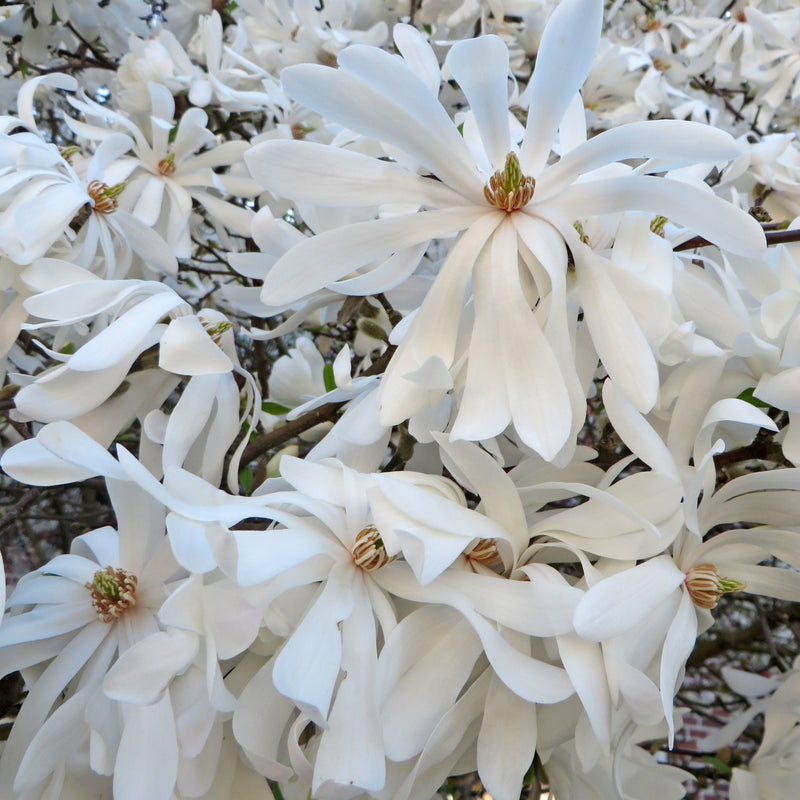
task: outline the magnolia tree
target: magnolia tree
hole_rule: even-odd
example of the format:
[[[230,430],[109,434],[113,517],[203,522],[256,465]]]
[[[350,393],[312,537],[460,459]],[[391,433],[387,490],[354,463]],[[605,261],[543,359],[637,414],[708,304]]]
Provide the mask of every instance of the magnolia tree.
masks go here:
[[[24,0],[4,7],[5,78],[0,121],[0,236],[3,470],[23,487],[3,524],[25,516],[42,490],[109,507],[59,554],[18,580],[0,627],[0,675],[21,671],[25,692],[0,758],[0,797],[18,800],[306,800],[430,800],[449,777],[474,772],[494,800],[514,800],[542,785],[558,800],[593,797],[647,800],[683,798],[690,774],[666,763],[687,708],[676,697],[699,635],[713,631],[721,595],[743,592],[780,611],[791,633],[800,586],[800,237],[800,146],[791,131],[800,114],[800,11],[792,0],[613,0],[263,0],[172,0],[162,7],[138,0]],[[764,739],[752,760],[728,774],[733,799],[792,797],[800,780],[800,670],[791,667],[792,634],[755,675],[727,664],[722,673],[742,709],[714,737],[721,748],[763,714]]]

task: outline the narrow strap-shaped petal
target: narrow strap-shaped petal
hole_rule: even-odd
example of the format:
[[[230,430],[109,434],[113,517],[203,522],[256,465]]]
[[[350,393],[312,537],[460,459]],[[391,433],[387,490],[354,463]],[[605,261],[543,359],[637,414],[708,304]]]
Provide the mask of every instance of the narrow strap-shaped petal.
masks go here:
[[[564,190],[552,203],[543,204],[543,216],[547,216],[550,207],[556,207],[572,220],[590,216],[638,210],[664,215],[673,223],[687,228],[726,250],[739,255],[757,257],[763,255],[766,244],[763,230],[754,218],[708,191],[675,180],[651,176],[628,175],[573,185]]]
[[[519,278],[516,229],[509,222],[494,235],[492,256],[494,267],[492,278],[493,296],[501,339],[500,348],[505,370],[505,378],[512,420],[519,437],[547,460],[552,460],[565,444],[572,426],[571,405],[559,364],[532,310],[528,307]]]
[[[556,132],[569,105],[587,77],[598,49],[602,24],[603,4],[598,0],[562,0],[551,16],[543,34],[531,83],[529,112],[526,131],[519,156],[523,174],[537,176],[546,163]]]
[[[537,197],[546,197],[557,191],[577,176],[586,173],[610,163],[630,158],[655,158],[668,160],[668,164],[659,164],[660,171],[700,162],[719,162],[741,156],[741,146],[728,133],[713,127],[683,120],[664,119],[643,121],[622,125],[603,132],[571,151],[558,162],[545,170],[537,181],[536,189]]]
[[[459,401],[458,414],[450,432],[453,439],[479,440],[492,438],[505,430],[511,420],[508,396],[503,373],[503,359],[499,357],[500,349],[497,326],[498,316],[491,285],[492,260],[490,244],[486,244],[479,252],[473,271],[472,289],[474,318],[469,346],[465,385]]]
[[[664,712],[669,730],[669,747],[673,747],[674,737],[673,700],[680,671],[684,666],[695,644],[698,628],[697,613],[688,592],[681,592],[681,598],[675,618],[668,631],[664,643],[660,671],[660,687]]]
[[[501,800],[520,797],[524,777],[531,763],[531,753],[535,753],[538,730],[535,705],[522,700],[508,689],[497,676],[492,675],[477,743],[477,764],[481,781],[492,797]]]
[[[342,624],[342,658],[341,667],[345,676],[340,684],[328,721],[328,729],[323,732],[315,763],[313,789],[315,793],[327,783],[348,787],[357,786],[368,792],[376,792],[384,787],[386,770],[377,689],[377,649],[375,623],[364,581],[358,581],[353,584],[353,612]],[[324,787],[319,794],[324,795]]]
[[[179,754],[174,712],[169,693],[165,693],[163,697],[153,705],[145,706],[129,705],[125,707],[124,718],[125,722],[114,767],[113,782],[113,796],[119,800],[135,800],[142,797],[147,797],[153,800],[170,800],[177,778]]]
[[[658,368],[651,348],[635,318],[604,268],[603,260],[586,247],[580,246],[574,248],[576,273],[580,300],[594,345],[606,370],[636,409],[645,413],[651,410],[657,399],[659,384]]]
[[[506,156],[510,151],[510,137],[508,119],[508,81],[509,59],[508,48],[499,36],[489,35],[457,42],[448,54],[446,63],[465,95],[476,120],[481,139],[493,170],[502,170]]]
[[[452,121],[422,81],[398,59],[375,48],[353,46],[346,51],[348,71],[307,64],[288,67],[282,72],[282,86],[292,98],[326,117],[364,135],[399,147],[465,197],[478,202],[482,197],[483,181]],[[385,69],[402,74],[381,75],[373,74],[372,78],[382,85],[376,86],[364,80],[364,73],[383,73]]]
[[[430,207],[465,205],[463,197],[439,181],[422,177],[397,164],[381,160],[353,151],[312,142],[288,140],[270,140],[255,145],[245,154],[244,159],[251,173],[260,184],[275,194],[297,201],[309,201],[320,205],[351,208],[390,203],[410,203]]]
[[[345,276],[350,272],[380,257],[433,238],[453,234],[471,225],[477,218],[486,213],[485,207],[472,206],[405,215],[356,223],[331,230],[303,240],[277,261],[265,278],[261,296],[262,301],[268,305],[280,305],[297,301]]]
[[[341,664],[342,654],[342,639],[339,625],[352,614],[354,598],[351,582],[362,579],[355,574],[356,568],[351,564],[333,567],[322,591],[294,632],[284,645],[275,662],[273,676],[275,686],[283,694],[291,699],[319,725],[325,726]]]

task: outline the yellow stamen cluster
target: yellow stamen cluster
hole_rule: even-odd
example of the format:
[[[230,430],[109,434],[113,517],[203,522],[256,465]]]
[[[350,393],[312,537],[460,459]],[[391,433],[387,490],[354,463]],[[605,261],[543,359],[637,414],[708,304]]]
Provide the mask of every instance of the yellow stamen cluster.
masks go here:
[[[745,584],[734,579],[720,577],[717,569],[713,564],[705,563],[693,566],[688,572],[684,583],[691,598],[696,606],[708,610],[715,608],[723,594],[739,591],[745,588]]]
[[[489,539],[483,539],[478,542],[473,549],[466,553],[467,558],[475,562],[490,568],[503,564],[499,553],[496,540],[492,538]]]
[[[368,525],[360,531],[356,537],[352,552],[354,564],[366,572],[374,571],[384,566],[395,558],[389,556],[377,528],[373,525]]]
[[[109,187],[106,183],[98,180],[94,180],[89,183],[87,187],[87,192],[92,202],[92,206],[94,211],[101,214],[109,214],[114,212],[118,207],[118,203],[117,199],[126,186],[126,182],[122,182]]]
[[[532,198],[535,186],[535,179],[522,174],[518,158],[514,153],[509,153],[506,159],[504,169],[493,174],[484,188],[484,196],[489,203],[502,210],[510,212],[525,206]]]
[[[105,623],[110,623],[117,619],[129,608],[136,604],[135,592],[138,582],[136,576],[122,569],[117,569],[110,566],[96,572],[92,581],[85,584],[86,588],[90,591],[92,605],[100,620]]]

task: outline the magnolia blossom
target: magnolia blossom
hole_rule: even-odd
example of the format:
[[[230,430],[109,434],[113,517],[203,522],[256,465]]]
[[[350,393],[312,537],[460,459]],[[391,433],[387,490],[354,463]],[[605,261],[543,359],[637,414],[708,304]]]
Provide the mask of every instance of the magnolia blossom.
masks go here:
[[[174,729],[167,723],[170,716],[168,699],[120,721],[101,693],[101,683],[111,663],[134,643],[159,629],[156,614],[166,596],[165,583],[179,571],[164,536],[164,509],[131,483],[109,480],[108,487],[118,519],[118,531],[105,527],[76,538],[69,555],[61,555],[23,579],[8,601],[12,610],[0,629],[1,673],[47,664],[30,674],[29,692],[0,760],[0,782],[4,796],[11,798],[48,780],[64,761],[91,736],[94,742],[90,757],[91,769],[104,774],[114,770],[114,798],[133,797],[145,785],[151,796],[167,800],[176,776],[177,758]],[[150,764],[147,775],[129,776],[130,769],[144,757]],[[146,726],[155,725],[161,733],[157,739],[140,736]]]
[[[739,147],[721,131],[671,120],[637,123],[607,131],[587,142],[577,93],[591,65],[599,40],[602,4],[593,0],[568,0],[557,7],[545,30],[528,94],[531,109],[521,143],[512,136],[507,100],[508,50],[500,39],[488,35],[453,45],[446,63],[467,98],[478,136],[463,137],[412,64],[376,48],[354,45],[341,53],[338,70],[305,64],[282,72],[285,92],[323,115],[380,142],[396,163],[316,143],[275,141],[258,144],[244,157],[255,177],[274,193],[326,206],[379,206],[378,218],[330,230],[299,243],[273,265],[263,285],[262,299],[271,306],[299,301],[324,287],[346,294],[368,294],[396,286],[415,269],[407,254],[433,238],[461,233],[409,326],[381,385],[381,419],[390,425],[405,420],[429,403],[429,386],[453,370],[456,339],[468,296],[471,320],[466,378],[452,435],[472,439],[490,439],[512,423],[518,438],[548,459],[557,457],[584,419],[584,395],[575,368],[569,321],[578,311],[567,299],[573,290],[604,367],[642,411],[653,406],[658,388],[657,362],[633,313],[605,271],[605,260],[584,243],[582,220],[637,209],[664,216],[733,251],[755,255],[763,249],[763,236],[756,222],[713,195],[706,187],[642,174],[695,162],[718,163],[739,155]],[[634,171],[614,162],[634,157],[652,159]],[[553,147],[562,159],[548,163]]]

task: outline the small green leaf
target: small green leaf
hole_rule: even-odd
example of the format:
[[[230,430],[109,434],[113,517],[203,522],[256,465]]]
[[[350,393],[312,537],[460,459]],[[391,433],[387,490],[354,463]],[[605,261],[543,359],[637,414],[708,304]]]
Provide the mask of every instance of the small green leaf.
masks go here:
[[[178,123],[170,129],[168,136],[168,143],[170,144],[174,143],[178,130]]]
[[[252,492],[254,480],[254,472],[249,468],[244,468],[239,471],[238,480],[245,494],[249,496]]]
[[[71,342],[67,342],[64,346],[60,348],[58,352],[62,354],[68,355],[72,355],[75,351],[75,345]]]
[[[323,376],[325,388],[327,392],[333,391],[337,388],[332,364],[326,363],[323,369]]]
[[[464,123],[462,123],[457,126],[458,133],[459,132],[463,137],[463,133]]]
[[[729,765],[717,758],[712,756],[702,756],[701,760],[713,767],[723,776],[730,779],[733,771]]]
[[[748,388],[739,394],[737,398],[751,404],[752,405],[759,408],[770,408],[769,404],[762,401],[754,396],[754,388]]]
[[[275,402],[266,401],[262,403],[262,411],[275,416],[281,416],[287,414],[291,409]]]
[[[235,2],[230,2],[226,7],[226,11],[230,14],[234,12],[238,7],[238,4]]]

